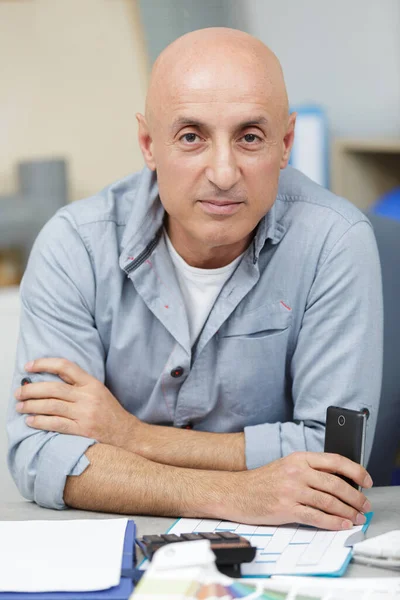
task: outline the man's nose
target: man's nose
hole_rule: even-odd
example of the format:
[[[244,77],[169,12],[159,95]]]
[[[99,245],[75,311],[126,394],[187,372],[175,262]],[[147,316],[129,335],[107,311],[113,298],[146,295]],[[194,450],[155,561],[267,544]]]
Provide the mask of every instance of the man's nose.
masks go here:
[[[240,172],[232,149],[228,147],[224,147],[222,148],[218,148],[213,151],[210,161],[206,169],[206,176],[210,182],[220,189],[226,191],[232,188],[238,181],[240,177]]]

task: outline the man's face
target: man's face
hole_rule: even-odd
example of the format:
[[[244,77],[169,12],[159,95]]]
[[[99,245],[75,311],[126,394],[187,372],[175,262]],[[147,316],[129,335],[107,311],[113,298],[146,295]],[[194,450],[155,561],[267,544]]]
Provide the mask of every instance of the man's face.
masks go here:
[[[292,129],[287,133],[289,117],[282,118],[282,107],[274,105],[273,98],[265,84],[254,84],[254,76],[226,70],[220,70],[220,77],[209,71],[198,72],[185,78],[181,85],[173,87],[166,100],[155,113],[149,130],[148,155],[144,152],[148,167],[156,169],[161,201],[168,215],[168,231],[175,248],[198,249],[230,249],[236,255],[246,248],[258,223],[271,207],[276,197],[280,169],[286,166],[293,135]]]

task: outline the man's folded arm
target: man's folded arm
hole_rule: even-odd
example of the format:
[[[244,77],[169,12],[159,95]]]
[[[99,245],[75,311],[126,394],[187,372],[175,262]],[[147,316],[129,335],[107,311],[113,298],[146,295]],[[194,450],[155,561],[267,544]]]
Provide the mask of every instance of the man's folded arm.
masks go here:
[[[7,426],[9,441],[8,462],[11,473],[21,493],[28,499],[52,508],[63,508],[63,490],[66,478],[70,473],[79,474],[87,467],[88,461],[84,454],[87,449],[95,440],[83,437],[40,431],[26,425],[26,416],[16,413],[14,393],[19,386],[22,378],[28,376],[23,366],[29,361],[44,357],[63,357],[75,362],[98,379],[104,382],[104,350],[94,320],[95,281],[89,255],[68,214],[62,210],[44,227],[35,242],[21,286],[21,302],[20,333],[18,342],[16,363],[9,403]],[[28,374],[33,382],[57,379],[53,374]]]
[[[244,432],[232,433],[216,433],[181,429],[141,423],[134,431],[125,448],[150,460],[165,464],[196,469],[218,470],[225,471],[240,471],[246,469],[245,456]]]
[[[218,505],[222,513],[223,483],[225,474],[211,471],[194,470],[156,463],[118,447],[99,443],[86,451],[91,465],[78,477],[67,477],[64,494],[65,503],[69,506],[82,509],[131,514],[147,514],[169,516],[213,516]]]
[[[371,509],[366,497],[333,474],[342,474],[367,487],[371,485],[370,478],[362,467],[342,457],[320,453],[296,453],[259,469],[237,473],[189,469],[159,464],[117,447],[99,443],[86,450],[91,464],[79,477],[67,477],[64,495],[65,502],[69,506],[82,509],[131,514],[144,514],[222,519],[244,523],[277,525],[283,523],[297,522],[325,529],[349,529],[354,523],[359,524],[365,521],[365,516],[358,511]]]

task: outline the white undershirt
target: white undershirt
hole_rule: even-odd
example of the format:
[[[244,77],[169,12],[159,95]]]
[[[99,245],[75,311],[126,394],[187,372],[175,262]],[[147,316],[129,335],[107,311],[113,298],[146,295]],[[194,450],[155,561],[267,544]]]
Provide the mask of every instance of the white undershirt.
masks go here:
[[[173,246],[165,230],[164,234],[166,242],[176,273],[185,305],[188,320],[191,346],[195,342],[211,310],[213,305],[223,286],[229,278],[242,258],[243,253],[226,266],[220,268],[210,269],[204,269],[191,266],[185,262],[183,258],[179,255]]]

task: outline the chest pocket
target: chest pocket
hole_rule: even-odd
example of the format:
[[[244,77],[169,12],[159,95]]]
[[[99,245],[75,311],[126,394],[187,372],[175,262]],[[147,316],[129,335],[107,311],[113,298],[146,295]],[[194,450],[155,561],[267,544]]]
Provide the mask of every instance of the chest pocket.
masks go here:
[[[238,337],[251,338],[264,337],[277,334],[287,329],[290,325],[292,317],[292,312],[286,308],[280,302],[270,305],[262,306],[248,313],[244,313],[240,316],[234,316],[220,329],[219,338],[234,338]]]
[[[290,326],[292,321],[292,312],[283,306],[279,301],[259,308],[246,314],[232,317],[219,331],[218,368],[223,399],[228,409],[237,414],[248,417],[247,425],[264,419],[266,423],[281,420],[284,409],[285,388],[286,384],[285,379]]]

